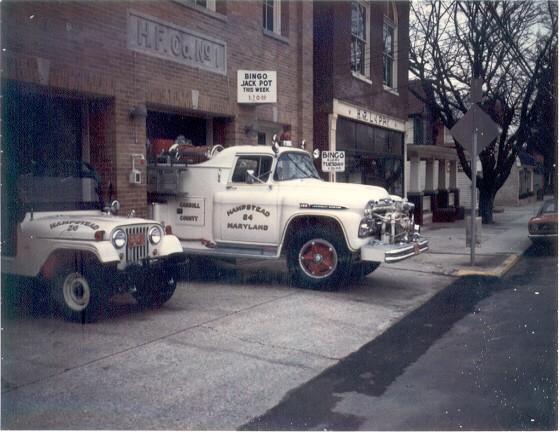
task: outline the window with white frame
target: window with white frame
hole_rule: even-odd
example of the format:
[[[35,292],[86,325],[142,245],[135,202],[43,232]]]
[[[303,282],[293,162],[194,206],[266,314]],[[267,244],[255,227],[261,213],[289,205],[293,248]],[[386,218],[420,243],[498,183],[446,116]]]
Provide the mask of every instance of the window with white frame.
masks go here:
[[[351,43],[351,66],[352,72],[356,73],[365,77],[369,77],[369,22],[370,10],[369,3],[363,1],[353,0],[351,7],[351,32],[352,36]]]
[[[396,88],[397,58],[397,12],[394,2],[387,2],[386,10],[384,14],[383,33],[383,85],[390,88]]]
[[[195,1],[197,5],[201,6],[213,11],[216,11],[216,0],[193,0]]]
[[[208,9],[208,10],[216,12],[216,0],[187,0],[183,3],[189,4],[193,6],[197,6],[201,8]]]
[[[268,31],[280,35],[281,33],[281,4],[280,0],[263,0],[263,28]]]

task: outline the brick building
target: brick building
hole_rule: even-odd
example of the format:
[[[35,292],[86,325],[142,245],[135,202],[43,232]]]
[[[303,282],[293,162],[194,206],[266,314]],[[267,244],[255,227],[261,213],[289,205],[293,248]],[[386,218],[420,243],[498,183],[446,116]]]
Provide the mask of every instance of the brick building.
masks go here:
[[[333,151],[346,151],[346,167],[344,172],[337,175],[337,181],[384,186],[391,194],[404,195],[405,134],[408,115],[407,103],[408,95],[409,3],[402,1],[354,1],[339,1],[315,2],[313,11],[314,25],[314,65],[315,69],[314,92],[314,141],[317,149]]]
[[[135,209],[139,216],[147,215],[146,170],[145,159],[152,149],[183,135],[195,146],[269,143],[273,135],[288,130],[296,142],[305,139],[309,148],[313,147],[313,57],[312,2],[192,0],[55,2],[51,1],[7,1],[0,2],[2,25],[2,91],[3,97],[2,174],[3,228],[16,192],[15,179],[34,166],[53,168],[78,160],[92,163],[99,173],[106,196],[110,185],[124,212]],[[131,183],[130,174],[133,168],[140,171],[139,183]],[[237,77],[249,80],[239,86]]]

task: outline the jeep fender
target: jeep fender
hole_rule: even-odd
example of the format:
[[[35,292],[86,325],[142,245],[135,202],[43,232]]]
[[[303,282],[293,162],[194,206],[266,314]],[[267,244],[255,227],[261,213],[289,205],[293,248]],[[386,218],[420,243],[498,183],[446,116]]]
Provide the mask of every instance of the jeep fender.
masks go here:
[[[182,254],[183,253],[183,249],[179,240],[175,235],[163,235],[163,243],[159,249],[158,256],[169,256],[174,255],[178,252]]]
[[[41,267],[39,274],[46,278],[52,278],[60,267],[66,264],[77,255],[85,256],[88,260],[102,264],[118,264],[120,261],[118,254],[109,242],[99,242],[99,243],[88,245],[80,245],[79,248],[75,246],[67,244],[59,245],[50,254]]]

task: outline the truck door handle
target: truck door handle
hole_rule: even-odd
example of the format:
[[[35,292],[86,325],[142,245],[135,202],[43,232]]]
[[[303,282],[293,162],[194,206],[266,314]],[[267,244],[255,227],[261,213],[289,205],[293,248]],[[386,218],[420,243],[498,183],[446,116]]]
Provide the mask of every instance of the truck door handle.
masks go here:
[[[237,188],[237,187],[230,185],[226,186],[226,189],[229,190],[236,190]]]

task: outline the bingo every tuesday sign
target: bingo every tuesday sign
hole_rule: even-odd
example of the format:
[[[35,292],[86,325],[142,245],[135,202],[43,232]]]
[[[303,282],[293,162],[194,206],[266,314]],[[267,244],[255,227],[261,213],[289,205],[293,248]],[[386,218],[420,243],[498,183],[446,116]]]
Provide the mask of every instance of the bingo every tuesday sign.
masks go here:
[[[345,151],[322,151],[321,155],[322,165],[322,171],[327,172],[345,172]]]

